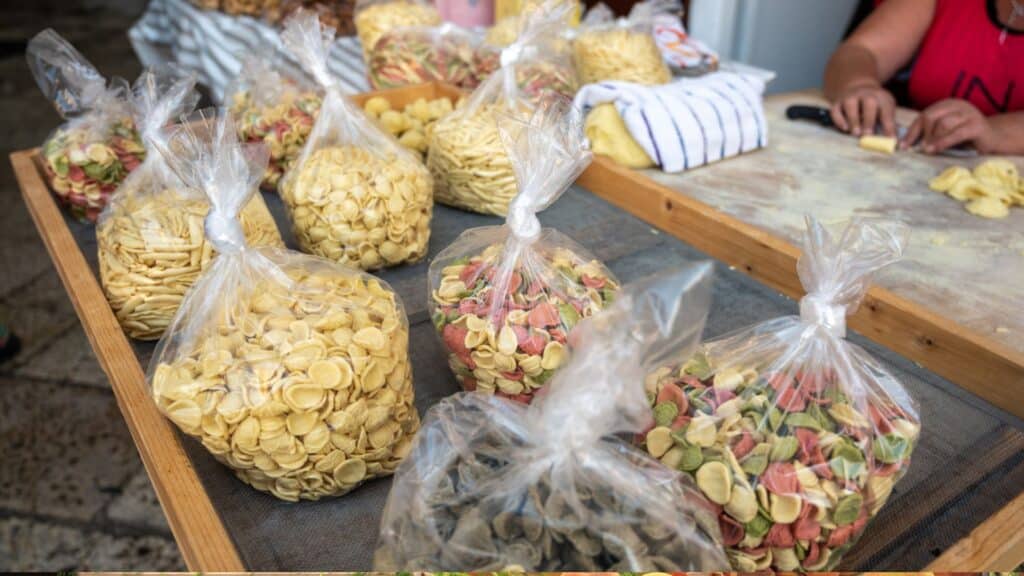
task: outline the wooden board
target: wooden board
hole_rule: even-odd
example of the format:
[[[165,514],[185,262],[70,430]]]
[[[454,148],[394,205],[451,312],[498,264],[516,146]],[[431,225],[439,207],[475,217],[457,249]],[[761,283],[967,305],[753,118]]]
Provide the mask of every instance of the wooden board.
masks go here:
[[[792,297],[799,298],[804,293],[795,272],[804,213],[813,213],[827,223],[857,215],[885,216],[907,220],[914,234],[904,260],[883,272],[849,325],[860,333],[908,357],[1017,416],[1024,417],[1024,223],[1024,210],[1018,209],[1005,221],[981,220],[965,212],[957,202],[927,190],[926,180],[957,160],[934,158],[907,152],[891,156],[859,150],[854,139],[820,127],[786,120],[783,112],[790,103],[817,103],[814,95],[783,95],[766,100],[771,144],[766,149],[680,174],[668,175],[655,170],[635,171],[620,167],[607,158],[598,158],[578,182],[603,198]]]
[[[191,570],[226,571],[260,568],[243,565],[239,551],[219,515],[217,501],[212,501],[206,491],[211,487],[211,468],[221,481],[236,487],[244,507],[266,510],[266,497],[245,488],[204,454],[197,458],[196,448],[190,445],[191,455],[182,449],[181,438],[159,413],[148,396],[136,350],[126,340],[113,317],[87,261],[77,244],[33,161],[35,151],[25,151],[11,155],[22,192],[96,352],[108,376],[188,566]],[[1021,547],[1024,531],[1007,531],[1021,503],[1021,497],[983,523],[969,522],[974,531],[933,564],[948,570],[1008,569],[1009,562],[1024,563],[1024,552]],[[976,461],[977,474],[958,478],[958,488],[947,486],[942,499],[930,500],[925,510],[915,508],[921,524],[938,517],[951,501],[1014,462],[1013,446],[1021,446],[1024,436],[1014,430],[1001,442],[986,440],[972,453],[986,454],[984,466]],[[557,225],[567,232],[572,232],[571,221],[587,221],[600,204],[606,215],[610,209],[606,204],[583,193],[576,193],[573,204],[560,212],[576,216]],[[458,94],[449,88],[425,86],[383,93],[397,107],[423,97]],[[865,540],[885,541],[888,533],[903,537],[907,533],[897,520],[878,523],[878,536],[865,536]],[[449,238],[464,226],[481,224],[486,218],[462,213],[457,229],[434,229],[438,238]],[[602,259],[629,258],[627,248],[612,242],[600,249]],[[623,228],[622,217],[588,229],[588,235],[599,234],[622,239],[621,233],[600,232],[613,225]],[[783,254],[788,245],[765,234],[762,239],[767,248]],[[412,353],[438,360],[436,351],[420,343]],[[897,517],[901,514],[900,501],[910,504],[914,499],[895,497],[891,505]],[[423,273],[414,266],[395,270],[397,277]],[[419,280],[409,277],[392,285],[410,284],[405,289],[420,293],[412,288]],[[658,244],[639,240],[630,249],[643,250]],[[425,312],[416,311],[417,323],[428,324]],[[455,223],[442,217],[438,228],[452,227]],[[647,227],[635,222],[630,225],[649,235]],[[340,500],[309,505],[347,505]],[[1001,490],[1001,494],[1018,494],[1018,489]],[[921,493],[934,493],[925,483]],[[864,548],[881,550],[876,543]],[[265,517],[246,518],[257,523]],[[790,247],[790,264],[796,251]],[[1005,450],[988,450],[1001,445]],[[1000,496],[999,506],[1007,499]],[[992,543],[997,537],[1001,545]]]

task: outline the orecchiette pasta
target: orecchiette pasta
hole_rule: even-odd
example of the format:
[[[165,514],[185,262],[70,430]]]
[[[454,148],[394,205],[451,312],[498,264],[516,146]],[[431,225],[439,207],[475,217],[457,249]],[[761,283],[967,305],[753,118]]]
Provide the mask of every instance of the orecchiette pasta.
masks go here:
[[[282,198],[289,208],[296,237],[305,251],[368,270],[421,259],[426,252],[430,234],[430,221],[432,210],[432,184],[428,171],[413,158],[402,155],[383,157],[356,146],[330,146],[314,151],[300,166],[293,177],[286,180],[281,190]]]
[[[420,420],[413,404],[412,372],[408,357],[408,334],[402,310],[394,294],[378,280],[339,269],[311,270],[285,263],[289,284],[276,279],[262,281],[239,294],[219,295],[221,306],[212,323],[193,339],[191,347],[156,365],[151,387],[159,408],[186,433],[197,437],[212,454],[235,471],[238,477],[254,487],[286,500],[313,499],[344,494],[370,478],[391,474],[409,450]]]

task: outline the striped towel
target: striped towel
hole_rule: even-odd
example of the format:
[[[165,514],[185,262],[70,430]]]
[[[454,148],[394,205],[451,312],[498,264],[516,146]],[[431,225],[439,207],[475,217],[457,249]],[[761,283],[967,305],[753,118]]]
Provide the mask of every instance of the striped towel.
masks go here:
[[[679,79],[665,85],[647,86],[624,82],[605,82],[583,86],[574,101],[584,112],[601,103],[613,102],[631,135],[650,157],[667,173],[679,172],[763,147],[767,144],[767,128],[763,106],[764,81],[760,76],[727,72],[717,72],[700,77]]]
[[[129,32],[129,37],[143,66],[156,66],[169,62],[176,62],[181,66],[196,73],[199,80],[208,87],[214,100],[222,103],[225,89],[240,70],[242,56],[271,46],[282,60],[294,62],[284,49],[276,28],[261,20],[247,16],[234,16],[215,11],[201,10],[186,0],[151,0],[146,11]],[[342,37],[337,40],[332,48],[328,67],[347,93],[367,92],[369,87],[359,42],[356,37]]]

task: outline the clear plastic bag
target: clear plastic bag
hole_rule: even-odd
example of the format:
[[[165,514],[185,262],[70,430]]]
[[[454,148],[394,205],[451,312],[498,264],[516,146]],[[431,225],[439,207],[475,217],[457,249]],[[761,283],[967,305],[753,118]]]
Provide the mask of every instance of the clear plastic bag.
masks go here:
[[[240,138],[245,142],[266,144],[269,154],[269,162],[261,184],[264,189],[276,190],[281,178],[298,157],[312,129],[321,105],[321,94],[315,83],[285,66],[268,50],[243,57],[241,70],[226,90],[226,99],[238,128]]]
[[[889,497],[896,482],[905,474],[921,426],[915,402],[892,374],[860,348],[845,340],[845,316],[855,311],[875,271],[899,259],[905,246],[906,227],[897,223],[855,219],[836,237],[810,218],[798,271],[807,294],[800,302],[801,315],[778,318],[707,343],[698,355],[680,354],[677,361],[652,372],[646,382],[656,426],[645,433],[647,451],[671,467],[691,473],[708,499],[722,506],[719,522],[734,570],[831,571]]]
[[[198,439],[212,454],[251,486],[286,500],[313,499],[344,494],[368,479],[391,474],[409,449],[420,420],[413,404],[412,374],[408,354],[408,322],[400,300],[384,281],[326,260],[277,248],[248,246],[237,216],[251,197],[267,160],[262,146],[239,145],[234,127],[226,112],[217,117],[206,115],[175,128],[159,150],[186,185],[205,190],[212,207],[205,221],[206,236],[220,254],[192,287],[155,351],[147,379],[158,408],[185,433]]]
[[[283,43],[325,91],[325,98],[315,125],[299,157],[282,181],[280,193],[289,211],[296,238],[304,251],[369,270],[420,260],[427,252],[433,203],[431,176],[419,158],[381,130],[358,106],[348,100],[327,68],[328,48],[333,39],[333,31],[321,29],[315,14],[301,10],[287,22],[282,37]]]
[[[579,321],[600,311],[613,299],[619,284],[610,271],[578,244],[555,230],[541,228],[536,214],[555,201],[592,159],[584,144],[578,111],[563,100],[542,106],[528,121],[509,116],[500,118],[500,129],[522,190],[512,203],[506,225],[475,228],[465,231],[433,260],[428,272],[429,308],[436,328],[447,350],[449,363],[462,387],[529,402],[568,357],[573,330]]]
[[[390,31],[398,28],[420,26],[436,26],[441,24],[441,17],[432,3],[425,0],[356,0],[354,12],[354,22],[358,37],[363,48],[364,60],[368,60],[371,51],[383,35]]]
[[[144,160],[145,150],[133,123],[127,98],[128,86],[124,79],[114,78],[108,83],[84,57],[52,29],[45,29],[27,43],[26,54],[29,68],[43,94],[51,100],[60,116],[67,120],[44,141],[41,153],[44,167],[52,189],[57,197],[78,220],[95,221],[121,181]]]
[[[449,23],[436,27],[422,26],[397,28],[382,35],[370,51],[367,60],[367,68],[371,86],[376,89],[387,89],[434,81],[446,82],[463,89],[471,90],[480,83],[475,68],[475,54],[480,38],[472,32]]]
[[[145,71],[135,84],[130,98],[135,122],[147,151],[146,160],[126,178],[98,219],[96,232],[100,278],[106,297],[123,329],[130,337],[146,340],[157,339],[172,320],[187,290],[210,263],[215,253],[203,230],[203,221],[210,207],[203,191],[185,187],[156,150],[164,128],[170,121],[192,110],[200,95],[194,91],[195,77]],[[248,244],[284,246],[274,221],[261,196],[256,194],[239,215]]]
[[[570,5],[562,4],[554,9],[531,12],[519,40],[500,52],[504,66],[490,76],[474,91],[465,104],[435,124],[429,142],[427,165],[434,178],[434,198],[438,202],[467,210],[488,214],[505,215],[517,189],[512,165],[499,136],[496,119],[499,114],[512,113],[529,117],[540,102],[560,94],[570,86],[573,93],[575,87],[567,54],[550,49],[551,42],[555,41]]]
[[[646,84],[663,84],[671,81],[671,73],[654,38],[654,22],[657,15],[665,13],[677,13],[682,9],[678,0],[647,0],[633,5],[628,18],[615,20],[610,11],[602,3],[594,7],[587,15],[573,43],[573,60],[582,85],[615,80]]]
[[[720,544],[714,508],[684,474],[666,468],[614,435],[641,432],[651,418],[641,381],[646,370],[663,362],[665,351],[697,345],[710,302],[711,265],[704,263],[629,286],[610,308],[579,326],[579,345],[570,363],[557,373],[548,389],[529,407],[497,397],[465,392],[448,397],[429,410],[410,455],[398,470],[383,514],[375,570],[444,570],[455,568],[476,572],[499,570],[550,571],[715,571],[727,569],[728,562]]]

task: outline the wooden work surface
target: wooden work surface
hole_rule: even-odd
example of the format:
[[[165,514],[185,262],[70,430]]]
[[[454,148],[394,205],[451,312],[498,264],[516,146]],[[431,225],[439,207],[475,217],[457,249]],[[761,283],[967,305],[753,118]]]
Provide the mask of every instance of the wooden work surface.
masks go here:
[[[855,216],[895,218],[908,222],[912,235],[903,260],[880,273],[870,294],[849,325],[869,337],[903,354],[1018,416],[1024,416],[1024,209],[1014,207],[1006,220],[986,220],[967,213],[959,202],[928,189],[927,181],[952,164],[973,167],[984,158],[960,159],[901,151],[891,155],[860,149],[854,138],[809,122],[785,119],[785,109],[792,104],[824,104],[815,92],[772,96],[765,101],[770,137],[767,148],[679,174],[666,174],[657,170],[632,171],[601,158],[580,178],[580,183],[606,199],[794,298],[803,294],[794,266],[808,213],[829,225]],[[909,124],[913,113],[902,109],[897,116],[901,124]],[[1015,158],[1016,162],[1024,172],[1024,158]]]
[[[378,479],[343,497],[319,502],[287,503],[255,491],[238,481],[197,443],[179,433],[157,411],[147,392],[143,374],[154,345],[128,341],[118,328],[97,282],[95,233],[91,226],[69,221],[62,215],[43,181],[32,150],[11,155],[22,193],[107,375],[189,568],[204,571],[369,570],[382,506],[391,481]],[[955,386],[857,335],[850,336],[889,367],[919,402],[924,430],[910,470],[857,546],[846,555],[842,568],[863,570],[1009,570],[1024,561],[1019,518],[1024,509],[1024,422],[968,395]],[[544,225],[555,227],[584,245],[626,282],[701,258],[702,254],[580,188],[574,188],[540,217]],[[401,295],[410,316],[410,351],[414,368],[417,406],[421,413],[456,388],[426,312],[426,262],[465,229],[501,220],[436,206],[430,252],[426,261],[380,273]],[[717,266],[714,301],[706,333],[712,337],[753,323],[796,312],[796,304],[725,266]],[[264,196],[287,240],[291,241],[280,200],[275,195]]]

